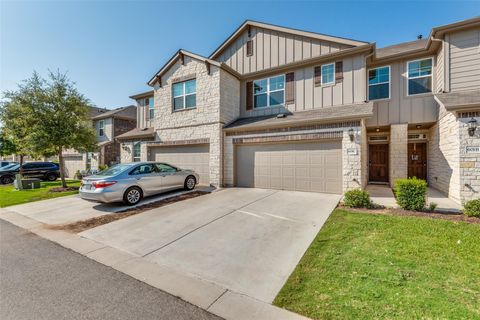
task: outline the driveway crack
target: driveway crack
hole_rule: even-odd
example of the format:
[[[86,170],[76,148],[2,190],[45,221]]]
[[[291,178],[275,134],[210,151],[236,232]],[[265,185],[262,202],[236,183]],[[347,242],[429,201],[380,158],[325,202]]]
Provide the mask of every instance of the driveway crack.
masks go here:
[[[141,256],[145,257],[162,249],[179,240],[200,229],[211,224],[212,223],[225,217],[250,205],[257,202],[265,199],[279,192],[279,190],[278,190],[263,197],[259,198],[233,210],[210,221],[194,229],[175,239],[167,243],[162,246],[147,253]]]

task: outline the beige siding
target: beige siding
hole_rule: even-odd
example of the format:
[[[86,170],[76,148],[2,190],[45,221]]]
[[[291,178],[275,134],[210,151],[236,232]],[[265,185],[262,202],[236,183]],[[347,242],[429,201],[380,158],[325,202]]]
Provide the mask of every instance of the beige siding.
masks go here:
[[[295,103],[284,107],[273,107],[250,110],[246,111],[246,81],[241,82],[241,117],[246,117],[267,115],[279,113],[287,111],[300,111],[346,104],[362,103],[365,101],[366,83],[364,58],[363,54],[343,59],[343,81],[337,83],[333,85],[321,86],[314,87],[314,66],[310,66],[292,70],[295,74]],[[336,62],[334,61],[329,61],[325,63]]]
[[[257,27],[251,27],[251,37],[249,40],[247,30],[242,34],[228,47],[223,52],[218,59],[242,74],[264,70],[293,62],[301,61],[309,58],[316,57],[352,47],[347,45],[284,33]],[[246,41],[253,39],[253,55],[249,57],[246,56]]]
[[[480,88],[480,28],[479,28],[469,30],[450,34],[448,38],[449,44],[448,43],[450,62],[450,87],[451,91],[464,90]]]
[[[433,94],[424,94],[413,96],[407,96],[407,89],[406,68],[407,60],[403,60],[390,64],[391,70],[391,86],[390,99],[376,101],[374,105],[374,116],[367,120],[367,126],[379,126],[404,123],[427,123],[436,121],[438,113],[438,106],[434,99]],[[436,88],[436,80],[433,76],[432,88]],[[436,71],[434,66],[433,75]]]
[[[441,47],[440,48],[436,58],[436,65],[435,63],[436,68],[435,70],[436,84],[434,92],[440,92],[444,91],[444,66],[445,62],[444,57],[443,42]]]

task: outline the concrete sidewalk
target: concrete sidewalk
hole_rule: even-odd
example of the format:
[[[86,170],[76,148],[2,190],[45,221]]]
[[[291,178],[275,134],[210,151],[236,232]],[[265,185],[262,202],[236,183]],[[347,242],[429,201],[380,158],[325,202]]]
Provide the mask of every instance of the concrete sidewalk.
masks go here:
[[[397,208],[399,207],[397,203],[392,190],[389,186],[385,185],[379,185],[371,184],[366,186],[366,191],[370,192],[370,197],[372,201],[376,204],[384,206],[388,208]],[[433,188],[429,187],[427,189],[427,196],[426,203],[427,207],[432,202],[437,204],[436,210],[440,211],[458,213],[462,211],[462,206],[450,199],[445,195],[439,191]]]

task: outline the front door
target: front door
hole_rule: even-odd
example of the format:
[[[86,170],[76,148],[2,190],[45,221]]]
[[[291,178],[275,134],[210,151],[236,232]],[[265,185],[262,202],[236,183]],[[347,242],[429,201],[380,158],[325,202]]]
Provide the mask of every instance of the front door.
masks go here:
[[[408,143],[408,178],[414,177],[426,180],[427,178],[427,143]]]
[[[388,182],[388,169],[389,156],[388,158],[389,150],[389,144],[373,144],[369,146],[369,182]]]

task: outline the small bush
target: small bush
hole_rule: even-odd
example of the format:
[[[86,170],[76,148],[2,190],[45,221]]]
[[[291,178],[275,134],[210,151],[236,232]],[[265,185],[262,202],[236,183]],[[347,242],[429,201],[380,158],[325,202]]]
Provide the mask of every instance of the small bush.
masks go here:
[[[433,202],[432,202],[428,204],[430,205],[429,206],[428,210],[432,212],[435,211],[435,210],[437,206],[437,204]]]
[[[425,180],[418,179],[414,177],[415,178],[403,179],[398,179],[395,184],[396,196],[396,200],[398,205],[404,209],[408,210],[417,211],[423,210],[425,208],[426,200],[427,184]]]
[[[367,191],[359,189],[354,189],[346,192],[344,196],[344,202],[345,206],[353,208],[368,208],[372,207],[372,202],[371,202],[369,193]]]
[[[467,201],[464,206],[464,208],[463,213],[468,216],[479,217],[480,217],[480,199],[475,199],[473,200]]]
[[[75,179],[80,180],[82,179],[82,175],[80,171],[81,170],[77,170],[74,176]]]
[[[103,171],[109,168],[108,167],[107,165],[99,165],[98,169],[100,170],[98,171]]]

